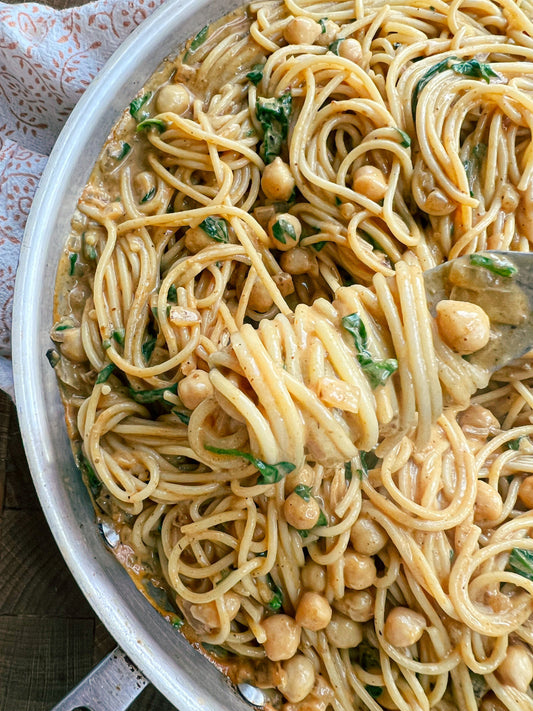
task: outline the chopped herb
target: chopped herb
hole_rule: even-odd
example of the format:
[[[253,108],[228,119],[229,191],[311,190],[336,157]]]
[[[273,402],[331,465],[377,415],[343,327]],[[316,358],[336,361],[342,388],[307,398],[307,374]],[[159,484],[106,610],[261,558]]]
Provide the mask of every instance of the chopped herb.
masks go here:
[[[149,92],[144,95],[133,100],[130,104],[130,114],[137,120],[139,120],[139,110],[148,102],[151,97],[151,93]]]
[[[285,245],[287,243],[286,236],[296,242],[297,238],[294,226],[287,220],[281,217],[274,223],[272,229],[272,233],[275,239]]]
[[[173,408],[172,413],[174,414],[178,417],[183,424],[188,425],[190,421],[190,417],[187,413],[181,412]]]
[[[376,465],[379,460],[373,451],[365,452],[367,451],[360,451],[359,453],[361,465],[361,469],[358,469],[357,472],[361,480],[367,477],[369,470],[373,469]]]
[[[488,84],[491,77],[498,77],[498,74],[493,70],[489,64],[481,63],[476,59],[457,63],[452,65],[451,68],[455,73],[475,78],[484,79]]]
[[[260,474],[257,480],[257,484],[262,485],[277,483],[283,479],[285,475],[291,472],[295,469],[295,465],[288,462],[281,462],[271,465],[253,456],[252,454],[235,449],[226,449],[209,446],[204,444],[204,448],[208,451],[218,454],[228,455],[240,457],[253,464],[258,470]]]
[[[328,50],[332,52],[336,55],[339,56],[339,47],[341,43],[346,38],[340,38],[331,43],[328,47]]]
[[[73,276],[75,272],[75,267],[78,256],[78,254],[76,253],[71,253],[69,256],[70,265],[69,274],[71,276]]]
[[[522,549],[514,548],[511,552],[509,559],[509,564],[513,572],[533,581],[533,551]]]
[[[149,192],[144,195],[140,201],[141,205],[151,200],[154,196],[156,192],[156,188],[154,185],[149,191]]]
[[[100,371],[96,380],[96,384],[101,384],[106,382],[111,374],[115,369],[116,367],[114,363],[110,363]]]
[[[55,331],[64,331],[73,328],[73,325],[71,324],[59,324],[55,329]]]
[[[256,85],[262,80],[263,76],[263,70],[264,64],[254,64],[251,71],[247,73],[246,77],[255,85]]]
[[[202,645],[203,649],[208,653],[213,655],[219,658],[225,658],[229,656],[230,652],[221,646],[207,643],[203,642]]]
[[[349,462],[345,462],[344,466],[345,474],[345,478],[347,481],[351,481],[352,477],[352,468],[351,461],[347,461]]]
[[[60,360],[60,356],[57,350],[53,348],[50,349],[46,351],[46,356],[52,368],[56,367]]]
[[[309,502],[311,498],[311,487],[307,486],[303,484],[299,484],[294,488],[294,493],[301,497],[304,501]]]
[[[102,346],[105,351],[111,347],[111,341],[108,339],[104,339],[102,342]]]
[[[172,623],[171,623],[174,628],[179,629],[183,626],[184,622],[180,617],[176,616],[172,621]]]
[[[283,601],[283,594],[281,589],[277,585],[270,574],[267,574],[266,578],[269,586],[273,593],[272,597],[267,606],[273,611],[278,611],[282,607]]]
[[[480,266],[497,275],[508,278],[512,277],[519,270],[511,262],[499,257],[495,258],[477,253],[470,255],[470,263],[475,266]]]
[[[450,67],[450,62],[457,61],[458,57],[452,56],[453,57],[448,57],[442,60],[429,69],[418,82],[415,87],[412,99],[412,109],[413,119],[415,118],[416,110],[420,94],[424,88],[434,76],[449,69]]]
[[[342,200],[337,196],[335,196],[335,205],[338,206],[342,205]]]
[[[297,529],[297,530],[299,534],[302,538],[307,538],[309,534],[309,530],[305,530]]]
[[[141,348],[142,354],[144,358],[147,363],[149,362],[154,349],[156,344],[156,337],[152,337],[147,340],[143,344]]]
[[[85,477],[89,488],[94,498],[98,497],[102,488],[102,484],[89,461],[84,455],[80,455],[78,461],[78,465]]]
[[[112,336],[115,341],[120,345],[124,345],[125,331],[124,327],[120,329],[116,330],[113,331]]]
[[[319,517],[317,521],[316,526],[319,527],[327,526],[328,524],[328,520],[324,512],[321,509]]]
[[[167,393],[176,394],[177,390],[177,383],[174,384],[166,388],[155,389],[151,390],[134,390],[133,388],[129,388],[129,392],[132,398],[138,403],[145,404],[156,402],[164,402],[165,400],[164,395]]]
[[[177,303],[177,290],[175,285],[173,284],[172,283],[168,290],[167,297],[168,302]]]
[[[154,127],[161,133],[167,130],[167,126],[165,122],[160,119],[152,118],[146,118],[137,125],[137,131],[140,131]]]
[[[215,218],[209,215],[205,220],[201,222],[199,226],[209,237],[215,241],[228,244],[229,240],[226,221],[221,218]]]
[[[377,699],[382,693],[383,692],[383,688],[379,686],[365,685],[365,689],[373,699]]]
[[[195,51],[204,43],[207,38],[209,28],[208,24],[199,31],[193,39],[190,45],[189,49],[190,53]]]
[[[400,135],[402,139],[400,146],[407,148],[410,147],[411,143],[411,139],[409,135],[404,131],[403,130],[396,127],[396,129],[395,129]],[[375,687],[378,688],[380,687]]]
[[[319,252],[323,249],[327,242],[325,241],[319,241],[315,243],[314,243],[311,245],[315,251]]]
[[[326,23],[328,19],[329,18],[325,17],[319,20],[319,23],[321,27],[321,34],[326,33]]]
[[[262,126],[264,133],[264,137],[262,147],[263,156],[266,163],[271,163],[281,152],[283,142],[287,137],[288,133],[289,121],[292,110],[292,97],[290,93],[286,93],[278,98],[274,97],[268,98],[258,98],[256,105],[256,115]]]
[[[112,156],[118,161],[124,159],[131,149],[131,145],[126,142],[122,142],[122,145],[121,150],[119,154],[115,156]]]
[[[370,381],[371,387],[374,389],[379,386],[385,384],[386,380],[398,369],[398,362],[394,359],[385,359],[387,360],[374,359],[367,349],[367,336],[366,329],[362,320],[356,312],[342,318],[342,326],[353,336],[356,348],[358,352],[357,357],[359,363]]]
[[[508,441],[505,446],[509,449],[517,451],[519,450],[521,441],[528,438],[523,436],[512,440]]]

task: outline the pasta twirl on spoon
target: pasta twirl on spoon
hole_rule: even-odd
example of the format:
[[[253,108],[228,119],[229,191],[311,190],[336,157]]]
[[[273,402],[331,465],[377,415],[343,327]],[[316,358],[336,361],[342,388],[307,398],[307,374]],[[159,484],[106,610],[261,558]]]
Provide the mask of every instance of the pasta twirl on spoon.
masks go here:
[[[53,349],[48,353],[61,387],[69,433],[101,519],[119,534],[115,552],[140,588],[160,610],[233,679],[266,689],[267,707],[287,711],[532,709],[533,524],[533,380],[528,355],[493,374],[469,357],[496,341],[495,323],[519,328],[525,312],[518,296],[511,314],[501,307],[497,293],[513,291],[513,271],[480,251],[529,251],[532,219],[533,5],[510,2],[364,2],[260,1],[199,32],[177,58],[166,60],[114,127],[80,200],[58,276]],[[428,309],[423,272],[459,255],[470,255],[483,274],[475,284],[465,270],[455,270],[450,298]],[[480,292],[489,296],[487,309],[474,305]]]

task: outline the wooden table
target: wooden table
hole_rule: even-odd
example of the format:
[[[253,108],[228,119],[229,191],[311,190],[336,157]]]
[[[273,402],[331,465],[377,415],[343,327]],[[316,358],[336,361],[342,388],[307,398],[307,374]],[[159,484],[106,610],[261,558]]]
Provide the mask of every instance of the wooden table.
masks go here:
[[[24,454],[15,408],[9,398],[0,391],[0,711],[48,711],[91,670],[94,665],[116,646],[114,641],[84,598],[67,568],[52,537],[36,496]],[[174,707],[152,686],[148,686],[129,709],[133,711],[173,711]],[[84,4],[84,0],[48,0],[47,4],[59,9]]]

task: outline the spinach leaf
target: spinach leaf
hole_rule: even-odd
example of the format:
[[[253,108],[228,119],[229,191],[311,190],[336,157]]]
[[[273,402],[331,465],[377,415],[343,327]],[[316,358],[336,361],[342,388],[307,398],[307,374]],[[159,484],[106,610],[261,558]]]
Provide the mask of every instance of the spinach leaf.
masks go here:
[[[209,654],[211,654],[221,659],[226,658],[230,655],[230,652],[221,646],[219,645],[215,645],[204,642],[201,642],[202,646],[205,651]]]
[[[367,349],[367,333],[363,321],[356,312],[342,318],[342,325],[354,338],[355,345],[358,352],[357,357],[358,361],[368,378],[373,389],[381,385],[385,384],[386,380],[398,369],[398,362],[394,359],[390,359],[382,360],[373,358]]]
[[[368,476],[368,472],[375,467],[379,460],[373,451],[360,451],[359,454],[361,465],[361,469],[358,469],[357,472],[361,480]]]
[[[339,47],[341,43],[346,38],[340,38],[331,43],[328,47],[328,50],[332,52],[336,55],[339,56]]]
[[[401,146],[406,148],[410,147],[411,143],[411,139],[409,135],[404,131],[403,130],[396,127],[396,131],[401,135],[402,140],[400,144]]]
[[[144,195],[140,201],[141,205],[151,200],[154,196],[156,192],[156,188],[154,185],[149,191],[149,192]]]
[[[498,74],[493,70],[489,64],[485,63],[480,63],[476,58],[471,60],[457,63],[452,65],[451,68],[455,73],[475,78],[484,79],[488,84],[491,77],[498,77]]]
[[[287,137],[288,133],[289,121],[292,110],[292,97],[290,93],[286,93],[278,98],[274,97],[268,98],[258,98],[256,105],[256,115],[262,126],[264,132],[264,136],[262,148],[263,156],[266,163],[271,163],[281,152],[283,142]]]
[[[208,24],[199,31],[193,39],[190,45],[189,51],[194,52],[204,43],[207,38],[209,28]]]
[[[301,497],[304,501],[309,502],[311,498],[311,487],[307,486],[303,484],[299,484],[294,488],[294,493]]]
[[[321,27],[321,34],[327,33],[326,32],[326,23],[328,19],[329,18],[325,17],[318,20]]]
[[[121,151],[117,155],[113,157],[118,161],[122,160],[129,152],[131,149],[131,145],[126,142],[122,142],[122,144]]]
[[[172,283],[168,290],[167,297],[167,301],[174,303],[177,303],[177,289],[175,285],[173,284]]]
[[[344,463],[345,477],[346,481],[351,481],[352,479],[352,466],[351,461],[349,461]]]
[[[262,485],[276,483],[282,480],[286,474],[292,472],[295,468],[294,464],[287,462],[281,462],[271,465],[255,457],[250,453],[235,449],[229,449],[219,448],[204,444],[204,448],[208,451],[218,454],[228,455],[240,457],[253,464],[258,470],[260,474],[257,480],[257,484]]]
[[[57,350],[53,348],[48,349],[45,354],[52,368],[56,367],[60,360],[60,356]]]
[[[146,362],[148,363],[150,359],[156,344],[156,337],[152,337],[147,340],[143,344],[141,348],[142,354]]]
[[[533,581],[533,551],[522,549],[514,548],[511,552],[509,559],[509,564],[512,571],[513,572]]]
[[[96,384],[101,384],[106,382],[111,374],[115,369],[116,367],[114,363],[110,363],[102,369],[99,373],[96,380]]]
[[[272,233],[274,238],[283,244],[287,243],[286,237],[296,242],[297,238],[294,226],[287,220],[281,217],[274,223],[272,229]]]
[[[470,157],[463,162],[469,186],[471,196],[474,195],[473,190],[475,178],[479,173],[481,169],[483,159],[486,154],[487,146],[481,143],[471,149]]]
[[[329,522],[324,512],[321,509],[319,517],[317,521],[316,526],[319,527],[327,526]]]
[[[267,606],[273,611],[278,611],[282,607],[283,601],[283,594],[281,589],[276,584],[273,579],[269,572],[266,576],[267,582],[273,593],[272,597]]]
[[[450,68],[450,63],[459,59],[453,55],[452,57],[448,57],[442,60],[429,69],[417,83],[414,90],[412,100],[412,111],[413,119],[415,119],[418,100],[421,93],[424,88],[434,76]]]
[[[190,421],[190,417],[187,413],[181,412],[173,408],[172,413],[174,414],[178,417],[183,424],[188,425]]]
[[[137,120],[139,120],[139,112],[142,107],[148,102],[152,95],[150,92],[145,94],[141,97],[134,99],[130,104],[130,114]]]
[[[120,345],[124,345],[125,334],[125,330],[126,329],[123,328],[116,330],[113,331],[112,336],[115,341]]]
[[[325,241],[321,241],[314,243],[311,245],[315,251],[319,252],[323,249],[327,242]]]
[[[365,689],[373,699],[377,699],[382,693],[383,692],[383,688],[379,686],[365,685]]]
[[[165,393],[169,393],[176,394],[177,390],[177,383],[174,384],[166,388],[155,389],[151,390],[134,390],[133,388],[129,388],[129,392],[132,399],[141,404],[147,404],[155,402],[166,402],[164,398]]]
[[[469,255],[470,263],[475,266],[479,266],[485,268],[496,275],[508,278],[512,277],[518,271],[517,267],[507,260],[498,256],[499,257],[491,257],[478,253]]]
[[[78,465],[80,469],[85,476],[87,484],[94,498],[98,497],[102,488],[102,484],[89,461],[83,454],[80,454],[78,458]]]
[[[167,130],[166,123],[160,119],[152,118],[146,118],[137,125],[137,131],[141,131],[146,129],[155,128],[161,133]]]
[[[78,255],[77,253],[72,253],[69,255],[69,259],[70,265],[69,274],[70,276],[74,276],[75,270],[75,266],[77,261]]]
[[[215,218],[209,215],[205,220],[201,222],[199,226],[209,237],[215,241],[223,243],[229,243],[229,238],[226,221],[221,218]]]
[[[262,80],[263,76],[263,70],[264,64],[254,64],[251,71],[246,74],[246,76],[254,85],[258,85],[258,83]]]

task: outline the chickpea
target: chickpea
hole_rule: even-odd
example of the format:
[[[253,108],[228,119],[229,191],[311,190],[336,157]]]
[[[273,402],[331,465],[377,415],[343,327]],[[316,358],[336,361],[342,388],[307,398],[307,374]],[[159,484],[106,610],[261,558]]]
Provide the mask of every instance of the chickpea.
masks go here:
[[[292,617],[284,614],[278,614],[267,618],[261,623],[266,636],[266,640],[263,645],[267,656],[271,661],[281,661],[290,659],[294,656],[298,648],[300,642],[301,628]]]
[[[530,654],[525,646],[520,643],[509,645],[504,659],[498,668],[497,674],[503,684],[512,686],[522,692],[527,692],[533,679],[533,663]]]
[[[283,270],[293,275],[304,275],[316,270],[316,257],[310,252],[308,248],[296,247],[282,254],[280,260],[280,265]]]
[[[316,44],[322,46],[326,47],[330,45],[337,37],[340,27],[336,23],[331,20],[324,19],[321,25],[321,32],[316,41]],[[339,43],[342,45],[344,42]]]
[[[476,499],[474,505],[474,521],[486,520],[491,521],[497,520],[501,516],[503,508],[503,503],[500,495],[494,488],[484,481],[478,479],[477,486],[477,490]]]
[[[310,18],[304,17],[296,17],[287,24],[284,30],[284,39],[290,44],[313,44],[318,37],[323,32],[320,24]]]
[[[291,275],[283,271],[280,271],[272,276],[273,280],[276,284],[281,293],[284,297],[294,293],[294,286],[293,281]]]
[[[374,609],[375,603],[374,596],[367,590],[360,591],[346,592],[341,600],[335,601],[335,607],[342,613],[354,621],[359,622],[365,622],[370,620],[374,615]]]
[[[325,592],[327,581],[326,569],[322,566],[311,560],[309,560],[301,572],[301,578],[303,586],[308,589],[317,592]]]
[[[360,64],[363,58],[362,50],[360,42],[357,40],[352,38],[348,38],[340,42],[338,52],[340,56],[356,64]]]
[[[184,241],[185,246],[190,254],[195,254],[205,248],[212,247],[215,243],[202,228],[198,227],[188,228],[185,234]]]
[[[361,642],[363,637],[362,628],[360,624],[352,620],[337,612],[333,612],[331,620],[326,629],[326,634],[331,644],[340,649],[355,648]]]
[[[261,313],[266,311],[272,307],[273,301],[271,296],[263,282],[257,277],[250,292],[248,307],[253,310]]]
[[[289,213],[286,213],[273,216],[268,223],[268,232],[272,240],[273,247],[281,251],[286,251],[291,249],[297,245],[301,235],[302,227],[298,218]]]
[[[315,683],[315,671],[314,666],[311,660],[301,654],[297,654],[283,664],[283,669],[285,672],[285,678],[278,686],[279,691],[285,696],[289,702],[297,703],[303,700],[312,690]]]
[[[528,476],[521,482],[518,493],[518,496],[524,505],[529,509],[533,509],[533,476]]]
[[[286,499],[284,505],[284,514],[288,524],[299,530],[307,530],[313,528],[317,524],[320,514],[320,508],[318,502],[313,497],[309,497],[309,501],[305,501],[300,495],[293,492]]]
[[[469,434],[474,434],[470,428],[481,431],[480,436],[484,439],[492,431],[499,430],[500,426],[498,421],[491,411],[478,404],[470,405],[460,416],[459,420],[462,428],[468,428]]]
[[[312,468],[305,464],[301,469],[295,470],[287,475],[285,478],[285,491],[290,494],[298,484],[302,484],[306,486],[312,487],[314,483],[314,473]]]
[[[435,188],[426,197],[424,205],[424,211],[435,216],[442,216],[450,214],[455,209],[455,205],[451,203],[445,194],[440,189]]]
[[[212,395],[214,391],[207,372],[197,369],[181,380],[178,385],[178,395],[184,406],[189,410],[193,410],[208,397]]]
[[[390,611],[385,622],[384,633],[386,640],[392,645],[396,647],[408,647],[420,640],[426,627],[426,621],[423,615],[406,607],[395,607]]]
[[[215,602],[208,602],[210,603],[191,604],[189,610],[192,617],[203,625],[209,629],[214,629],[220,626],[220,619]]]
[[[348,550],[344,555],[344,581],[346,587],[356,590],[363,590],[374,584],[376,577],[376,569],[374,561],[371,557]]]
[[[289,166],[278,155],[273,162],[267,165],[264,169],[261,181],[261,186],[264,193],[268,199],[280,201],[286,201],[290,199],[295,186],[295,181]]]
[[[60,332],[61,334],[62,341],[59,346],[62,355],[72,361],[81,363],[88,359],[83,346],[82,339],[81,328],[77,327],[72,327]]]
[[[370,556],[377,554],[388,542],[388,536],[382,527],[372,519],[366,516],[361,516],[352,527],[350,534],[350,540],[354,549],[356,552]]]
[[[297,608],[295,618],[297,623],[306,628],[315,631],[323,629],[329,624],[332,614],[332,610],[330,605],[326,598],[315,592],[308,591],[303,593]]]
[[[483,309],[477,305],[468,302],[449,300],[441,300],[436,307],[436,319],[439,332],[444,342],[453,350],[462,355],[474,353],[487,345],[490,337],[490,322],[489,318]]]
[[[382,171],[377,167],[369,165],[365,165],[357,169],[354,174],[352,186],[354,191],[360,193],[371,200],[377,202],[381,200],[385,197],[387,191],[388,185],[387,181]]]
[[[157,109],[160,113],[169,112],[181,115],[190,107],[191,97],[189,92],[183,84],[178,83],[176,84],[168,84],[162,87],[158,92],[156,102]]]

